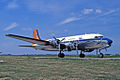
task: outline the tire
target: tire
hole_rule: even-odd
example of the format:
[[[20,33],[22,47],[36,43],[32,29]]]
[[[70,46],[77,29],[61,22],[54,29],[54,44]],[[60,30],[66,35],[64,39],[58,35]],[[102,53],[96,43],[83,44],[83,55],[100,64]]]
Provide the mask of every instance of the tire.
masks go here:
[[[100,58],[103,58],[104,57],[103,53],[101,53],[97,56]]]
[[[64,56],[64,53],[60,53],[59,52],[58,57],[63,58],[64,58],[65,54]]]
[[[85,54],[80,54],[79,56],[80,58],[84,58],[85,56]]]

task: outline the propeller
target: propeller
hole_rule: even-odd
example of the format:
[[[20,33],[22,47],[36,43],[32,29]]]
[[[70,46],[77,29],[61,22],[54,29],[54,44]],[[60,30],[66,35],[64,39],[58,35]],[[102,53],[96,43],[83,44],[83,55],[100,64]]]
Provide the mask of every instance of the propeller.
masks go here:
[[[57,44],[59,44],[64,40],[66,39],[64,38],[61,40],[60,40],[55,37],[53,37],[57,42]]]
[[[61,49],[61,42],[66,39],[64,38],[60,40],[55,37],[52,37],[57,41],[59,52]]]

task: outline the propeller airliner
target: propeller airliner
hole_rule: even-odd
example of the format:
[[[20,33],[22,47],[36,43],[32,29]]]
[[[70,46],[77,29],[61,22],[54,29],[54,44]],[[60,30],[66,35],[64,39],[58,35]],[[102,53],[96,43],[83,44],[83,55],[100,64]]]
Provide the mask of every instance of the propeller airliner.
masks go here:
[[[104,38],[104,36],[100,34],[88,34],[80,35],[65,37],[58,38],[54,37],[52,39],[42,40],[39,36],[38,31],[39,30],[35,29],[33,31],[33,38],[26,37],[12,34],[7,34],[6,36],[14,38],[28,42],[32,43],[32,45],[20,45],[20,47],[29,47],[33,48],[37,50],[37,49],[41,50],[52,51],[59,51],[58,56],[58,57],[63,58],[64,58],[65,54],[62,52],[67,51],[77,50],[76,51],[78,55],[78,53],[79,49],[80,51],[79,57],[81,58],[84,58],[85,56],[84,52],[91,52],[95,50],[96,50],[96,54],[98,54],[98,57],[103,58],[104,56],[103,52],[102,54],[101,51],[102,49],[106,49],[110,47],[113,41],[112,40],[108,38]]]

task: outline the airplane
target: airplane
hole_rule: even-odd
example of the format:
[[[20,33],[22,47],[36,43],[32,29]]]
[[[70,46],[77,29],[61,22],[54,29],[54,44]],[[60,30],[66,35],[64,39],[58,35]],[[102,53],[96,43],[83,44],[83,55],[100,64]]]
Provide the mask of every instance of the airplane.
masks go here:
[[[20,47],[29,47],[33,48],[37,50],[37,49],[41,50],[52,51],[59,51],[58,56],[58,57],[63,58],[64,58],[65,54],[62,52],[67,51],[77,50],[76,51],[78,55],[78,53],[79,49],[80,51],[79,57],[81,58],[84,58],[85,56],[84,52],[91,52],[95,50],[96,50],[96,55],[97,53],[98,57],[103,58],[104,56],[103,52],[102,54],[101,51],[102,49],[106,49],[110,47],[113,41],[112,40],[108,38],[103,38],[105,37],[101,34],[88,34],[80,35],[65,37],[58,38],[54,37],[52,39],[42,40],[39,35],[38,32],[37,28],[36,30],[35,28],[33,31],[33,38],[27,37],[11,34],[6,34],[6,36],[14,38],[28,42],[32,43],[32,45],[20,45]]]

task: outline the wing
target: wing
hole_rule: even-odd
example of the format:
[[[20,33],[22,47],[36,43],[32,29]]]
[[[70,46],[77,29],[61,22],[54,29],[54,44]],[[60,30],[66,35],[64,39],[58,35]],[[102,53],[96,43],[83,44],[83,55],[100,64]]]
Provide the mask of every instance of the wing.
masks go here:
[[[6,36],[14,38],[28,42],[33,43],[40,45],[50,45],[50,42],[48,41],[40,40],[27,37],[16,35],[11,34],[7,34]]]

